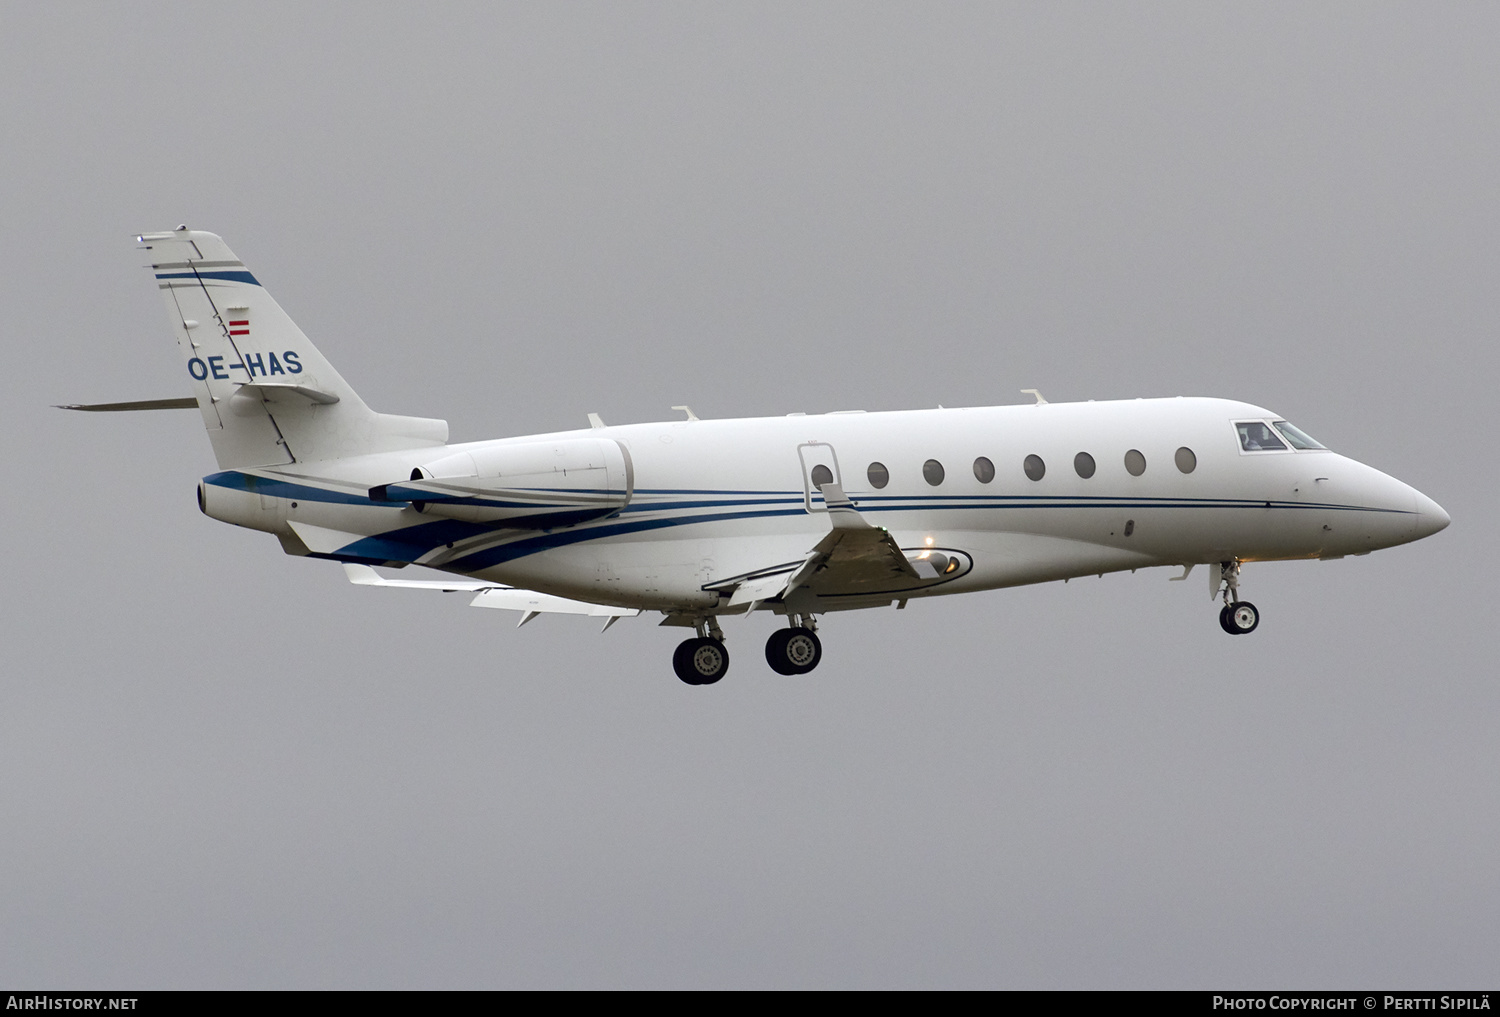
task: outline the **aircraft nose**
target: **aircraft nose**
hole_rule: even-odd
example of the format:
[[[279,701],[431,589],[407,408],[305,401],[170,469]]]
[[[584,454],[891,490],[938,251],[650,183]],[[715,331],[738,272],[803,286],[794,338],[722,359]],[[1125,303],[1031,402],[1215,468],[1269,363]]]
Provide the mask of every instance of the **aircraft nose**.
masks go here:
[[[1450,517],[1446,511],[1432,499],[1417,491],[1415,499],[1418,517],[1416,529],[1417,539],[1437,533],[1449,525]]]

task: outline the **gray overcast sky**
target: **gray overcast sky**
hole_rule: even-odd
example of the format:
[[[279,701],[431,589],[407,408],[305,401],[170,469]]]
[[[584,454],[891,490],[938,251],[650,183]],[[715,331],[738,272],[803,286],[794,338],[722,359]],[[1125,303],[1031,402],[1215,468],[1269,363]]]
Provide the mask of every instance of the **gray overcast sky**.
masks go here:
[[[1493,658],[1496,466],[1499,7],[1492,4],[1026,4],[44,5],[0,0],[0,293],[10,570],[0,662],[0,984],[32,987],[841,986],[1494,988],[1500,965],[1500,701]],[[1251,639],[1224,637],[1200,574],[1171,585],[1164,569],[828,618],[817,675],[782,680],[758,659],[770,619],[730,623],[731,674],[712,690],[683,687],[667,662],[680,633],[637,618],[598,636],[589,622],[467,610],[465,600],[350,588],[333,564],[285,558],[274,539],[200,517],[192,488],[214,463],[195,414],[73,415],[47,404],[187,395],[160,303],[130,237],[183,222],[221,234],[373,407],[449,418],[456,440],[668,417],[684,401],[706,416],[1017,402],[1026,386],[1057,400],[1186,394],[1237,397],[1271,406],[1337,449],[1412,483],[1448,508],[1454,525],[1432,540],[1354,560],[1251,566],[1244,581],[1265,620]]]

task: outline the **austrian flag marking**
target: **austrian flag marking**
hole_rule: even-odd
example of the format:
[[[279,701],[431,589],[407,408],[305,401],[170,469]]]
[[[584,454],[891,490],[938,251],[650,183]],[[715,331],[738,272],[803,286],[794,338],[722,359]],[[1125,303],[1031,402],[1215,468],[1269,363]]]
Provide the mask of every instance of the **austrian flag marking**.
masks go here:
[[[232,319],[228,321],[230,336],[249,336],[249,321],[247,317],[240,319]]]

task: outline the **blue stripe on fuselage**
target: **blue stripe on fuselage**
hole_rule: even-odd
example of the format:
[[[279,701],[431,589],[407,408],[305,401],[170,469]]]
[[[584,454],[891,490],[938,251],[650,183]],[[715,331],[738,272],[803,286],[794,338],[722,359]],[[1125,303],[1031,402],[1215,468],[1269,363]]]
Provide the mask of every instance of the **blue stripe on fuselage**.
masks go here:
[[[373,502],[367,496],[315,487],[305,484],[254,475],[236,471],[226,471],[203,477],[204,483],[229,489],[281,498],[340,504],[348,504],[399,510],[403,506]]]
[[[488,548],[446,563],[447,567],[473,572],[543,551],[596,539],[662,528],[741,519],[804,515],[804,508],[793,508],[689,515],[619,523],[609,523],[524,538]],[[1403,510],[1368,508],[1360,506],[1243,500],[1106,499],[1086,500],[1027,496],[1027,503],[1010,502],[982,504],[935,504],[871,506],[861,511],[914,511],[1065,508],[1129,508],[1316,509],[1407,514]]]
[[[469,539],[496,531],[492,525],[449,520],[438,520],[367,537],[338,549],[338,555],[386,561],[413,562],[436,547]]]
[[[472,572],[557,547],[636,532],[741,519],[805,515],[801,498],[784,491],[762,492],[729,491],[721,492],[655,490],[657,495],[761,495],[757,498],[735,497],[715,499],[694,498],[630,505],[623,511],[633,514],[651,512],[676,513],[695,510],[745,506],[743,511],[697,512],[615,522],[606,521],[512,539],[449,562],[449,566]],[[861,513],[928,512],[937,510],[1138,509],[1162,508],[1277,509],[1410,514],[1402,510],[1349,505],[1240,499],[1128,498],[1093,496],[987,495],[864,495],[854,500]],[[502,540],[516,528],[452,520],[434,520],[367,537],[339,549],[339,555],[374,561],[414,561],[437,547],[491,534]],[[229,489],[288,499],[401,510],[401,503],[380,503],[361,495],[237,471],[225,471],[205,477],[203,482]]]
[[[621,523],[605,523],[582,530],[543,534],[514,541],[480,551],[445,564],[445,568],[454,568],[468,572],[475,572],[501,563],[570,544],[599,538],[674,526],[748,518],[805,514],[805,510],[801,508],[752,512],[718,513],[687,517],[677,517]]]

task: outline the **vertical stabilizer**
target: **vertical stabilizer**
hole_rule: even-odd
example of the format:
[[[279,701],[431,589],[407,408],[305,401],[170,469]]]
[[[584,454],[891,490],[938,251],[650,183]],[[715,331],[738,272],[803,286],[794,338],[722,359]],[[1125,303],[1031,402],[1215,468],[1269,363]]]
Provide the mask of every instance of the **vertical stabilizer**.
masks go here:
[[[140,241],[149,253],[150,267],[166,303],[173,330],[221,469],[323,460],[370,453],[443,445],[448,438],[446,421],[374,413],[366,405],[216,234],[182,229],[172,232],[141,235]]]

